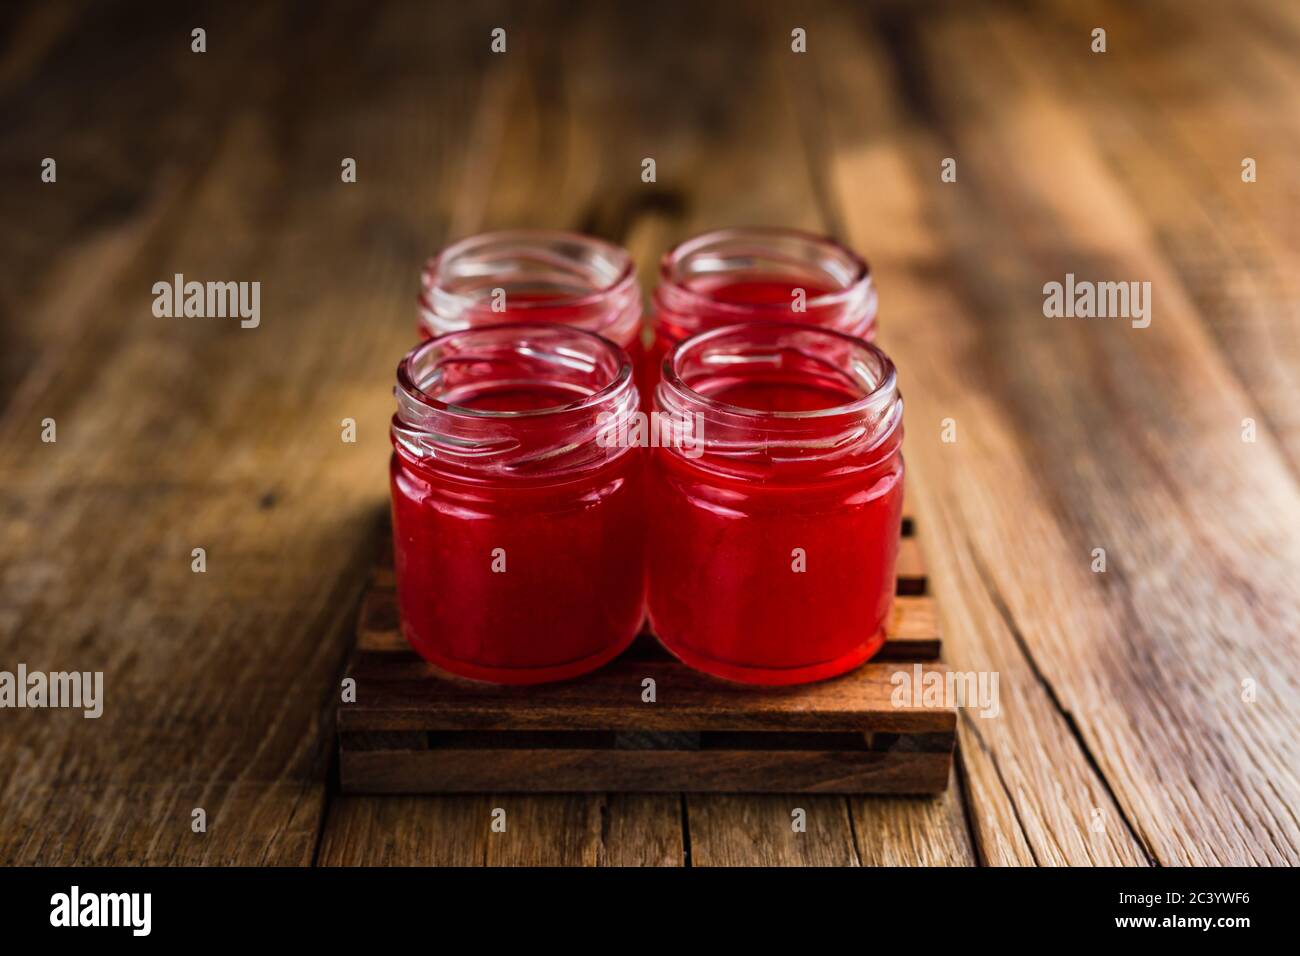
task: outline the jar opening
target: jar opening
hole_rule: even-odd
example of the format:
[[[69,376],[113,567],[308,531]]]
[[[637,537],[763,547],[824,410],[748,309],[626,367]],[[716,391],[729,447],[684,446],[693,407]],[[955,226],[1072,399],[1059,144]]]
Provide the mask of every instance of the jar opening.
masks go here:
[[[599,335],[572,327],[538,323],[517,323],[449,332],[415,347],[399,364],[395,392],[398,408],[393,420],[392,435],[395,448],[412,458],[447,467],[508,475],[566,473],[598,466],[627,450],[597,441],[607,429],[619,426],[638,406],[630,359],[622,349]]]
[[[831,328],[867,339],[873,334],[877,297],[869,267],[858,255],[828,237],[786,229],[747,228],[712,231],[685,241],[664,254],[660,269],[660,283],[655,292],[656,320],[671,339],[678,341],[707,327],[757,320],[797,322]]]
[[[632,260],[622,248],[598,239],[560,232],[538,231],[516,231],[481,234],[455,243],[428,261],[421,276],[420,327],[430,336],[470,327],[516,322],[551,322],[595,331],[626,347],[639,333],[641,303]]]
[[[842,333],[795,323],[757,322],[718,328],[699,334],[676,347],[665,359],[656,397],[659,409],[674,416],[698,416],[705,454],[736,459],[855,459],[861,465],[896,447],[901,437],[902,403],[893,362],[878,347]]]

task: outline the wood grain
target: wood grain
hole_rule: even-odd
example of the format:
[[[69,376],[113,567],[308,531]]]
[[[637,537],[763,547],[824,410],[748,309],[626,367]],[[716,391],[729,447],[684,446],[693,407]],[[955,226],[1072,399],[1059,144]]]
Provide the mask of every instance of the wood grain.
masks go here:
[[[850,741],[837,750],[833,741],[822,744],[802,740],[798,748],[749,749],[707,745],[699,749],[621,750],[609,747],[458,747],[388,750],[345,749],[340,770],[344,792],[365,794],[594,792],[675,793],[766,793],[935,794],[947,786],[951,769],[952,733],[933,734],[926,745],[876,752],[853,748]]]
[[[770,796],[738,796],[726,794],[696,794],[689,797],[689,831],[692,866],[860,866],[857,846],[853,839],[848,805],[845,799],[814,795]]]
[[[1050,84],[1060,67],[1020,16],[950,17],[932,26],[890,23],[891,53],[836,58],[839,90],[859,108],[826,110],[839,145],[834,171],[851,233],[863,243],[884,217],[897,227],[876,260],[894,295],[886,343],[912,374],[910,429],[914,485],[928,519],[921,530],[939,593],[959,596],[946,610],[971,624],[944,621],[954,667],[996,668],[1002,675],[1004,720],[982,721],[964,714],[962,748],[983,855],[1041,862],[1139,861],[1148,855],[1163,863],[1286,862],[1298,853],[1292,752],[1298,699],[1287,692],[1257,707],[1242,701],[1240,680],[1286,673],[1296,602],[1297,540],[1278,527],[1300,527],[1300,494],[1276,445],[1241,443],[1239,418],[1252,405],[1207,336],[1191,302],[1076,118],[1066,88]],[[1041,315],[1041,284],[1066,272],[1151,280],[1159,313],[1148,329],[1112,322],[1054,323]],[[921,100],[906,114],[885,98],[864,107],[860,90],[882,88],[903,68]],[[937,158],[961,155],[958,184],[939,182]],[[940,442],[938,423],[948,416],[964,431],[955,443]],[[1107,573],[1090,570],[1096,546],[1109,553]],[[852,187],[867,177],[879,186],[868,193]],[[1049,766],[1054,779],[1032,779]]]
[[[679,799],[654,795],[620,794],[602,798],[583,795],[367,797],[340,796],[331,801],[318,861],[320,865],[469,866],[487,865],[582,866],[678,866],[684,859]],[[504,819],[505,831],[493,830],[494,820]]]
[[[581,680],[531,687],[495,687],[433,674],[426,663],[410,653],[363,658],[351,672],[358,683],[358,701],[340,708],[340,730],[614,730],[860,731],[864,714],[870,715],[872,729],[896,733],[940,732],[953,729],[953,712],[932,707],[895,707],[890,699],[896,688],[891,677],[911,664],[870,662],[845,676],[793,689],[774,689],[757,696],[752,689],[711,679],[671,661],[618,659]],[[942,680],[948,670],[941,664],[920,665],[923,681]],[[642,681],[654,679],[658,695],[655,704],[642,704]],[[369,686],[382,687],[382,693],[366,694]]]
[[[7,863],[451,863],[455,864],[1294,863],[1299,859],[1300,417],[1293,400],[1299,372],[1300,148],[1300,15],[1286,3],[1025,4],[655,4],[350,4],[169,7],[38,3],[0,13],[0,211],[9,227],[0,232],[0,667],[104,670],[107,702],[98,722],[63,711],[6,711],[0,723],[0,861]],[[383,526],[391,368],[412,339],[416,269],[445,240],[485,228],[532,225],[587,230],[629,245],[647,281],[664,246],[699,230],[740,222],[832,230],[866,253],[880,281],[881,339],[903,371],[909,480],[951,667],[1000,675],[1000,716],[962,711],[956,785],[939,800],[654,795],[341,797],[328,787],[331,714],[350,641],[349,625]],[[153,318],[149,288],[175,274],[263,282],[262,326]],[[1041,285],[1066,274],[1153,283],[1153,324],[1045,319]],[[507,26],[511,52],[490,55],[487,33]],[[790,52],[791,26],[808,28],[808,54]],[[189,52],[193,25],[208,29],[208,53]],[[1093,26],[1108,28],[1108,53],[1089,52]],[[45,156],[58,159],[58,183],[39,182]],[[358,159],[358,183],[339,182],[345,156]],[[942,158],[958,160],[958,182],[939,181]],[[340,419],[356,419],[358,442],[340,442]],[[640,181],[642,158],[657,159],[657,183]],[[57,420],[58,443],[39,441],[44,418]],[[189,571],[196,546],[207,548],[207,573]],[[1240,180],[1245,156],[1258,160],[1258,182]],[[207,833],[191,830],[193,808],[207,810]],[[489,829],[495,807],[507,810],[507,832]],[[1091,571],[1094,548],[1106,549],[1107,572]],[[791,809],[803,808],[807,832],[791,831]]]
[[[0,381],[0,657],[38,669],[104,670],[106,705],[99,721],[68,720],[66,712],[6,712],[1,740],[0,858],[10,863],[311,863],[324,809],[331,728],[327,716],[351,637],[344,618],[358,597],[380,506],[389,397],[367,383],[386,380],[411,330],[411,250],[437,244],[437,219],[410,221],[453,198],[451,155],[402,149],[430,123],[450,136],[477,92],[470,52],[454,42],[432,57],[428,38],[441,36],[431,12],[401,6],[365,14],[337,6],[306,22],[286,7],[261,8],[245,20],[216,6],[199,12],[210,32],[209,53],[189,52],[190,14],[145,10],[118,20],[104,7],[86,10],[3,95],[17,127],[2,148],[22,231],[4,231]],[[218,320],[160,320],[151,315],[151,283],[177,273],[263,282],[263,323],[252,331]],[[402,63],[429,78],[429,85],[395,87],[377,114],[368,88],[323,67],[346,55],[353,69],[380,79]],[[339,182],[339,157],[359,153],[362,176],[354,188]],[[39,183],[39,159],[53,153],[59,161],[57,184]],[[358,420],[358,444],[342,444],[338,422],[347,415]],[[193,547],[207,548],[207,573],[191,573]],[[44,417],[57,420],[57,444],[39,441]],[[206,833],[190,827],[194,807],[206,810]],[[309,89],[329,110],[302,110]]]
[[[969,837],[960,794],[951,786],[945,793],[933,797],[881,798],[849,797],[849,810],[858,863],[864,866],[971,866],[978,862]]]

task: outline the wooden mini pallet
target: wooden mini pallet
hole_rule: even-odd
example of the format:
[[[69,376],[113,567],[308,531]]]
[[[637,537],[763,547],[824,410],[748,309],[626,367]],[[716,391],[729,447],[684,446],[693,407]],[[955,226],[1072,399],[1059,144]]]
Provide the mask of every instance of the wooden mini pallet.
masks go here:
[[[885,645],[875,659],[848,675],[811,685],[768,689],[737,686],[693,672],[666,653],[649,634],[642,634],[623,655],[592,674],[568,682],[530,687],[498,687],[449,676],[428,665],[408,648],[400,633],[389,547],[384,549],[359,614],[357,648],[346,675],[356,680],[356,702],[339,704],[338,719],[341,789],[357,793],[662,791],[934,794],[946,788],[953,756],[956,716],[953,707],[893,707],[891,677],[900,670],[942,673],[938,619],[911,519],[905,519],[899,557],[897,597]],[[655,679],[656,702],[642,703],[642,680]]]

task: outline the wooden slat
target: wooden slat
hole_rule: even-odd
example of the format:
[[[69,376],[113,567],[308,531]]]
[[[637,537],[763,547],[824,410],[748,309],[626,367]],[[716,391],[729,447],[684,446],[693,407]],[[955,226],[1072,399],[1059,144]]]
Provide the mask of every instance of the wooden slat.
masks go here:
[[[911,596],[925,594],[927,590],[927,576],[925,563],[918,539],[914,537],[903,537],[900,542],[896,570],[898,582],[897,594]]]
[[[625,751],[568,749],[562,750],[472,750],[448,749],[390,752],[344,751],[341,763],[341,784],[348,793],[555,792],[625,791],[651,793],[690,791],[754,793],[782,792],[845,793],[938,793],[947,785],[951,764],[951,737],[946,750],[872,754],[853,751]]]
[[[894,599],[890,620],[887,626],[887,639],[875,659],[879,661],[894,660],[934,660],[939,658],[941,651],[940,627],[936,604],[933,598],[914,596],[899,596]]]
[[[901,669],[911,672],[912,664],[871,662],[842,677],[809,685],[767,690],[760,694],[752,689],[711,679],[671,661],[615,661],[580,680],[528,687],[500,687],[439,675],[414,653],[360,656],[349,674],[357,680],[357,702],[340,705],[338,720],[339,731],[474,730],[784,730],[861,731],[867,719],[875,729],[906,734],[953,730],[953,712],[943,707],[894,707],[891,701],[896,686],[891,677]],[[643,703],[641,697],[645,678],[656,681],[656,703]],[[925,680],[948,673],[943,664],[918,665]]]

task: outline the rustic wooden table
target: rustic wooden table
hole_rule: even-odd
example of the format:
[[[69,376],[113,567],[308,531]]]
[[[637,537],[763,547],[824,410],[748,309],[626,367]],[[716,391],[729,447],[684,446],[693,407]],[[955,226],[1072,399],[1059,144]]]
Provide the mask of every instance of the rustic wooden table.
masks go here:
[[[48,709],[0,712],[0,863],[500,864],[1211,864],[1300,862],[1300,273],[1300,8],[1284,3],[1058,3],[721,5],[333,4],[135,8],[49,2],[0,12],[0,197],[0,668],[103,670],[106,702],[100,720]],[[696,795],[343,797],[331,779],[332,715],[358,597],[382,526],[393,365],[413,339],[415,276],[423,257],[452,237],[505,226],[562,227],[604,235],[633,249],[648,287],[663,248],[700,229],[735,223],[783,224],[833,232],[867,253],[880,280],[882,341],[897,359],[907,400],[909,478],[953,667],[1000,675],[1001,714],[962,713],[954,784],[942,799]],[[261,323],[154,317],[152,285],[174,276],[262,282]],[[1152,283],[1152,323],[1044,317],[1043,284],[1065,277]],[[508,832],[491,833],[492,808],[508,808]],[[807,809],[807,833],[791,832],[791,808]],[[507,30],[507,52],[489,51],[492,28]],[[791,52],[792,29],[806,29],[807,53]],[[342,419],[356,420],[356,443],[340,441]],[[657,182],[641,181],[644,157],[656,159]],[[206,53],[191,51],[194,27],[206,29]],[[44,158],[56,159],[57,181],[41,182]],[[206,573],[191,572],[196,547],[206,549]]]

